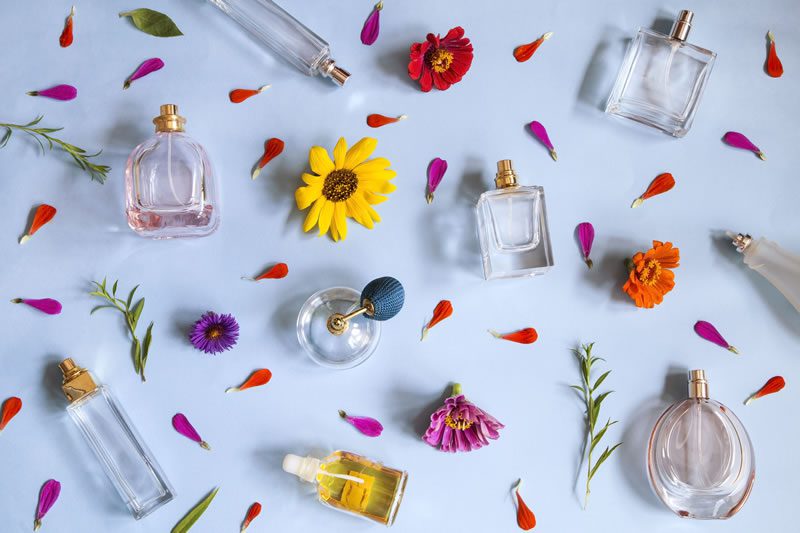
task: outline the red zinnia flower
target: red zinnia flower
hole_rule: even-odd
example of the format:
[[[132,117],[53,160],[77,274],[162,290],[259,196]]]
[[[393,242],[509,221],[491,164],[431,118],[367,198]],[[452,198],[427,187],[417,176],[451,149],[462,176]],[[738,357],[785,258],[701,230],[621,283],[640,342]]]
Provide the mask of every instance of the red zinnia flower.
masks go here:
[[[412,44],[410,51],[410,61],[408,67],[408,75],[415,80],[419,80],[422,92],[429,92],[434,84],[438,90],[447,90],[451,85],[460,81],[470,68],[473,57],[473,48],[469,39],[464,37],[464,30],[461,26],[451,29],[443,39],[438,35],[428,34],[425,42]]]

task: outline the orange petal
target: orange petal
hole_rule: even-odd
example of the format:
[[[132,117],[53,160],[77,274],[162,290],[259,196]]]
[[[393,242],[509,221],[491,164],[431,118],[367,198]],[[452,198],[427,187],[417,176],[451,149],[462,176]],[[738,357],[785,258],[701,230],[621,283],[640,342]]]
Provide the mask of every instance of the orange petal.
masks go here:
[[[265,141],[264,149],[264,153],[260,159],[251,177],[255,179],[263,168],[265,166],[273,159],[282,153],[285,145],[284,141],[278,138],[271,138]]]
[[[366,121],[368,126],[375,128],[381,127],[385,125],[395,123],[399,121],[407,118],[407,115],[401,115],[397,117],[392,117],[386,116],[379,114],[369,114]]]
[[[524,62],[530,59],[541,44],[552,36],[552,32],[547,32],[536,40],[528,44],[521,45],[515,48],[513,54],[515,58],[518,62]]]
[[[422,336],[423,340],[426,336],[429,329],[430,329],[440,322],[451,316],[453,312],[453,308],[451,302],[447,300],[441,300],[436,306],[433,312],[433,316],[426,326],[424,327]]]
[[[768,75],[775,78],[781,77],[784,71],[782,64],[777,54],[774,36],[771,31],[768,33],[769,47],[766,68]]]
[[[764,396],[776,393],[783,389],[785,386],[785,379],[781,376],[774,376],[768,380],[764,386],[763,386],[745,402],[747,406],[752,400],[760,398]]]
[[[20,240],[20,244],[24,243],[42,227],[53,219],[57,212],[56,208],[47,204],[41,204],[36,208],[32,222],[28,231]]]
[[[672,189],[675,185],[675,180],[671,173],[664,173],[657,176],[651,183],[641,198],[645,199],[650,198],[656,195],[664,193]]]
[[[536,525],[536,519],[534,514],[525,503],[520,494],[519,489],[522,482],[520,479],[515,489],[515,493],[517,498],[517,522],[519,527],[523,530],[527,531],[533,529]]]
[[[239,103],[243,102],[249,98],[253,96],[262,92],[270,87],[270,85],[266,85],[254,90],[252,89],[235,89],[229,92],[229,97],[230,101],[234,103]]]
[[[507,334],[500,334],[492,330],[488,331],[495,337],[501,339],[522,344],[533,344],[538,338],[538,332],[533,328],[526,328]]]
[[[268,269],[260,275],[252,280],[257,281],[267,279],[282,279],[288,275],[288,265],[284,263],[278,263]]]
[[[0,432],[4,429],[8,422],[18,414],[22,407],[22,402],[20,398],[16,397],[9,397],[3,404],[2,409],[0,412]]]
[[[226,390],[226,392],[235,392],[245,390],[249,388],[260,386],[264,385],[270,381],[272,377],[271,371],[267,369],[260,369],[253,372],[247,380],[243,384],[238,387],[233,387]]]
[[[261,513],[262,507],[259,502],[254,502],[249,508],[244,521],[241,526],[240,533],[243,533],[249,526],[254,519]]]

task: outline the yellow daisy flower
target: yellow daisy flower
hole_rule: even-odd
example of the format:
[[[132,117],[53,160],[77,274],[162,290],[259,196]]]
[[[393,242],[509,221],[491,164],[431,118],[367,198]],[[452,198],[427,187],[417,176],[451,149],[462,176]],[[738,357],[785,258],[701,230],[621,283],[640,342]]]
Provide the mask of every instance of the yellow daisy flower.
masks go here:
[[[296,190],[295,197],[298,208],[304,210],[311,206],[302,229],[307,232],[315,226],[319,225],[319,236],[329,231],[334,241],[344,240],[347,234],[346,217],[350,218],[370,229],[381,220],[379,214],[371,207],[386,200],[386,196],[397,188],[390,180],[396,176],[396,172],[388,168],[391,164],[387,158],[378,158],[367,160],[377,146],[377,139],[364,137],[348,150],[346,140],[341,137],[334,148],[332,161],[324,147],[312,146],[309,155],[309,164],[314,174],[304,173],[301,179],[307,184]]]

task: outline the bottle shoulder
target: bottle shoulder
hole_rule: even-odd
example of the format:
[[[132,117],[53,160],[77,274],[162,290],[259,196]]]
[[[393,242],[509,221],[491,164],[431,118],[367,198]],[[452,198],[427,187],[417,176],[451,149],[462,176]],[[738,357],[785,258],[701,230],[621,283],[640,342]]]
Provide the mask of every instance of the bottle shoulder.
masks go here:
[[[499,199],[505,199],[512,198],[516,199],[531,198],[531,199],[539,197],[543,195],[544,191],[541,186],[531,185],[519,185],[517,186],[488,190],[481,195],[478,202],[479,204],[484,202],[493,201]]]
[[[712,62],[716,57],[716,53],[712,51],[689,42],[676,40],[669,36],[652,29],[640,27],[632,44],[634,48],[651,47],[664,47],[679,53],[690,55],[697,59]]]

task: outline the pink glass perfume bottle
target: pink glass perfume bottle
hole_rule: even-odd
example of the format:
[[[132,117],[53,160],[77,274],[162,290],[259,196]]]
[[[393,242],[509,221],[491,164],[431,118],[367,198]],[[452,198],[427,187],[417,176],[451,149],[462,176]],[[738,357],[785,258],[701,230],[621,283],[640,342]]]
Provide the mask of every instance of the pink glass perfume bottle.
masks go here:
[[[649,443],[647,460],[649,477],[654,491],[666,506],[681,517],[701,519],[727,519],[739,511],[749,497],[755,477],[755,465],[754,452],[748,434],[740,421],[730,409],[709,397],[707,381],[703,370],[691,370],[690,375],[689,398],[674,404],[665,411],[655,424]]]
[[[160,106],[161,114],[154,119],[156,135],[136,147],[128,159],[125,176],[126,180],[126,213],[129,226],[140,235],[160,239],[179,237],[198,237],[208,235],[215,231],[219,223],[219,198],[213,168],[203,147],[184,133],[185,118],[178,115],[177,105],[169,104]]]

